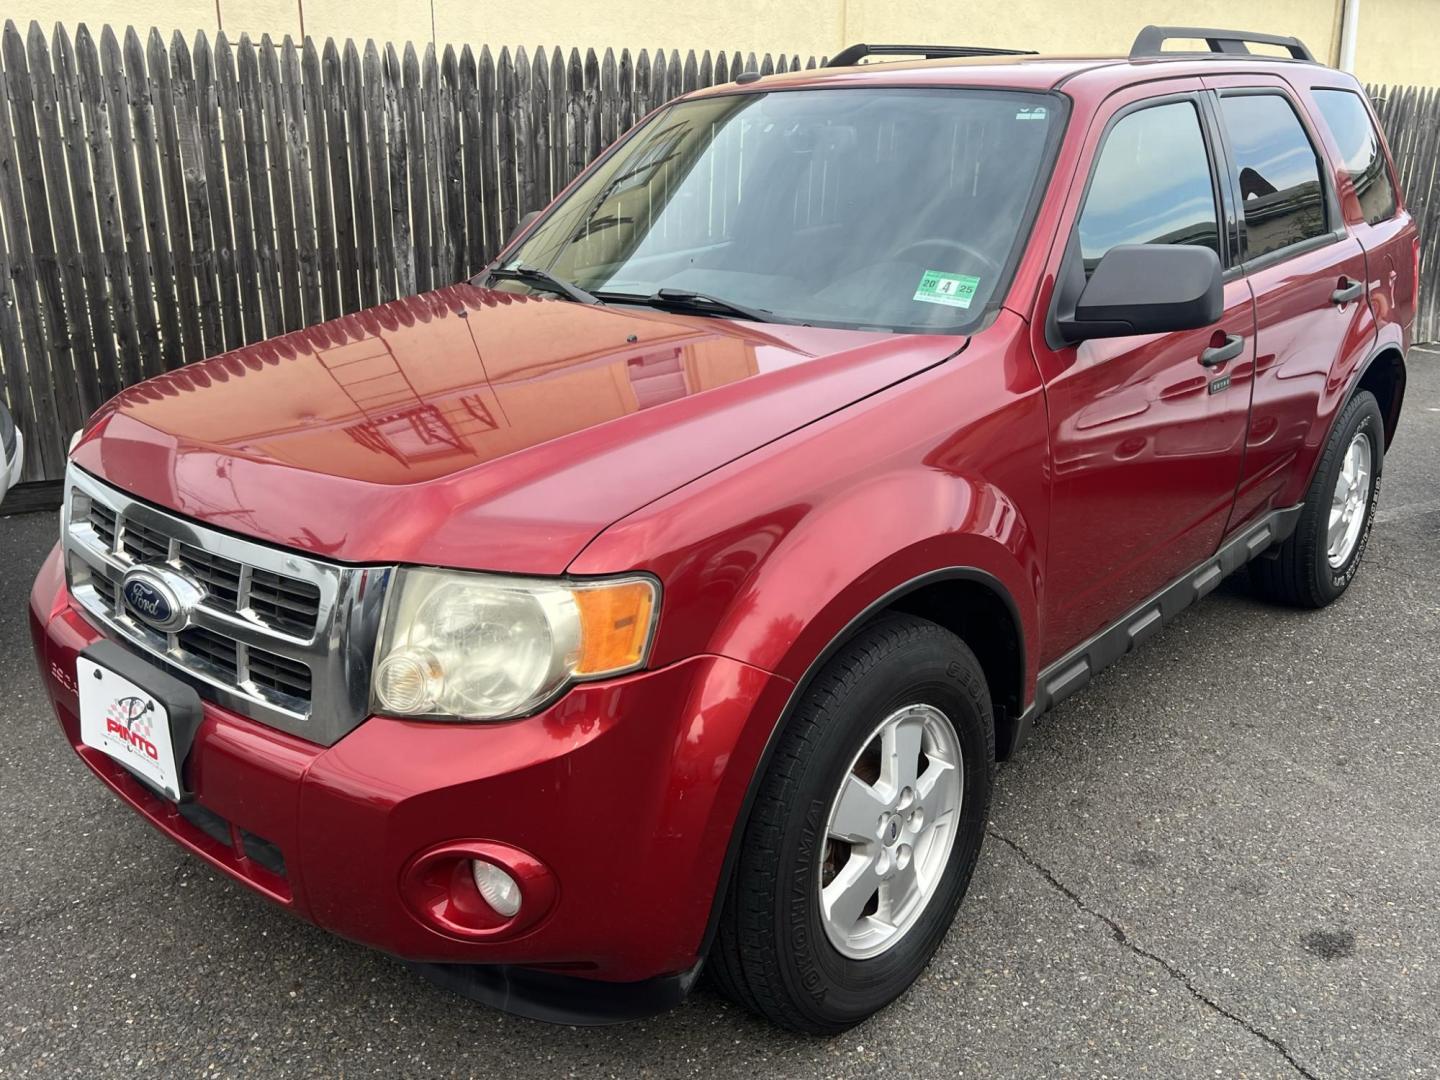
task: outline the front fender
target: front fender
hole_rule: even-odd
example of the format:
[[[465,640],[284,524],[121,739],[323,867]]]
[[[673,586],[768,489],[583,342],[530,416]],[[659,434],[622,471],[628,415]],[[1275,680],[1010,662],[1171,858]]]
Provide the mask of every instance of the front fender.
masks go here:
[[[974,344],[958,357],[804,428],[690,484],[612,526],[581,553],[568,569],[579,576],[637,569],[655,573],[665,587],[653,667],[697,655],[718,653],[796,681],[856,616],[905,583],[944,568],[970,567],[998,581],[1017,615],[1025,642],[1039,641],[1040,550],[1048,519],[1047,428],[1043,399],[1028,346],[1007,334],[1002,320],[997,348]],[[1027,648],[1026,694],[1033,683],[1038,656]]]
[[[1022,511],[1009,496],[987,482],[922,469],[872,477],[831,501],[816,508],[775,544],[768,557],[741,585],[734,602],[714,627],[704,651],[730,656],[799,682],[817,659],[863,615],[925,577],[948,569],[972,571],[994,582],[1020,620],[1023,641],[1038,640],[1036,620],[1039,562],[1035,537]],[[1027,666],[1025,686],[1032,684],[1036,672]]]

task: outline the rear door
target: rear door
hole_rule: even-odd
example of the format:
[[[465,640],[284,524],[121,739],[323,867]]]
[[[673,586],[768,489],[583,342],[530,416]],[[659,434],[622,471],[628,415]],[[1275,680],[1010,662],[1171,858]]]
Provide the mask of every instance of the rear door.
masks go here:
[[[1380,136],[1378,124],[1360,87],[1339,82],[1346,77],[1327,72],[1319,77],[1336,80],[1332,84],[1311,86],[1306,94],[1312,117],[1319,118],[1318,131],[1332,160],[1338,165],[1338,187],[1342,212],[1347,226],[1366,250],[1370,303],[1383,337],[1388,326],[1403,348],[1408,348],[1416,303],[1416,272],[1418,249],[1412,219],[1401,207],[1397,185]]]
[[[1249,287],[1236,270],[1227,274],[1222,319],[1214,326],[1178,333],[1117,338],[1055,348],[1043,333],[1054,290],[1042,290],[1032,339],[1045,387],[1051,429],[1052,499],[1042,664],[1061,655],[1215,552],[1232,507],[1244,449],[1253,358],[1254,314]],[[1111,247],[1137,243],[1201,245],[1216,251],[1224,265],[1230,261],[1229,229],[1222,227],[1224,167],[1205,120],[1208,96],[1195,78],[1129,88],[1107,99],[1087,134],[1081,174],[1069,197],[1052,263],[1058,273],[1061,246],[1074,245],[1088,274]],[[1209,366],[1202,362],[1208,349],[1233,347],[1232,359]]]
[[[1239,207],[1241,268],[1255,296],[1256,344],[1251,420],[1245,447],[1243,473],[1228,531],[1232,532],[1272,509],[1299,504],[1352,372],[1367,358],[1377,336],[1366,293],[1367,271],[1364,248],[1347,228],[1339,207],[1334,174],[1320,150],[1317,136],[1289,85],[1272,75],[1207,76],[1205,83],[1214,89],[1231,193]]]

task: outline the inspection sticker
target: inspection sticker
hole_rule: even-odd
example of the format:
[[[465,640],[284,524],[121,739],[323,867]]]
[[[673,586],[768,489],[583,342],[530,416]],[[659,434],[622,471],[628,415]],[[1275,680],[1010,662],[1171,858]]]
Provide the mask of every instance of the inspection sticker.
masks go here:
[[[918,302],[924,302],[962,308],[969,308],[980,280],[977,276],[951,274],[933,270],[926,270],[912,299]]]

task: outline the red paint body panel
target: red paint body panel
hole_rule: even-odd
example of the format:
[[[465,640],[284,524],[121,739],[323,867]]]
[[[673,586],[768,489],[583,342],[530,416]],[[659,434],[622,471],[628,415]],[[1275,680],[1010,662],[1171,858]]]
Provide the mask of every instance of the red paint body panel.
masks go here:
[[[1374,355],[1407,348],[1414,314],[1413,222],[1405,211],[1378,226],[1365,225],[1347,178],[1327,162],[1343,211],[1344,237],[1262,269],[1232,269],[1221,323],[1203,330],[1051,348],[1044,335],[1059,266],[1108,117],[1136,100],[1227,85],[1279,87],[1294,97],[1334,159],[1309,88],[1354,81],[1313,66],[1253,61],[986,58],[789,73],[759,88],[955,85],[1055,90],[1069,98],[1070,120],[1004,302],[969,338],[759,324],[547,301],[462,284],[380,307],[190,366],[129,389],[97,413],[74,462],[135,496],[220,529],[338,561],[582,576],[644,570],[661,581],[660,621],[647,668],[622,678],[577,686],[535,717],[495,724],[451,724],[372,717],[328,748],[309,744],[208,703],[185,770],[199,805],[223,822],[219,840],[78,740],[74,656],[100,634],[72,606],[57,557],[46,562],[32,592],[31,622],[42,671],[66,737],[101,780],[176,842],[303,917],[353,939],[414,960],[557,966],[596,979],[630,982],[695,966],[750,786],[794,690],[848,626],[895,590],[941,569],[972,568],[1014,608],[1024,657],[1019,704],[1032,703],[1039,672],[1144,597],[1207,557],[1244,521],[1301,500],[1334,417]],[[400,893],[415,860],[450,843],[522,851],[542,865],[555,887],[549,910],[520,933],[468,939],[424,924]],[[1243,354],[1215,372],[1197,362],[1219,332],[1243,337]],[[245,853],[244,833],[270,841],[286,860],[282,878]],[[1367,282],[1367,296],[1340,309],[1328,301],[1342,275]]]
[[[418,563],[537,574],[557,574],[591,538],[616,519],[719,465],[937,362],[960,346],[955,338],[736,323],[635,309],[590,307],[460,285],[388,304],[176,370],[126,390],[101,409],[73,458],[78,465],[141,498],[217,527],[341,561]],[[676,376],[650,386],[655,369]]]
[[[1245,472],[1236,501],[1234,523],[1241,526],[1271,509],[1301,502],[1335,415],[1344,402],[1358,367],[1372,354],[1376,339],[1375,323],[1363,298],[1338,308],[1329,299],[1343,279],[1365,281],[1365,255],[1357,240],[1349,238],[1252,273],[1249,279],[1256,295],[1256,321],[1259,346],[1250,431],[1246,443]]]

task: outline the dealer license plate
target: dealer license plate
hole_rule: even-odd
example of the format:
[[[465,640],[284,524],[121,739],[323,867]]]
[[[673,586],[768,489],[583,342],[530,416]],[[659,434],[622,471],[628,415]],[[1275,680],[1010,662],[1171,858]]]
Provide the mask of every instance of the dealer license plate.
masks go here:
[[[77,658],[81,737],[84,744],[105,753],[172,800],[180,799],[179,780],[167,711],[162,703],[143,688],[114,672],[82,656]]]

